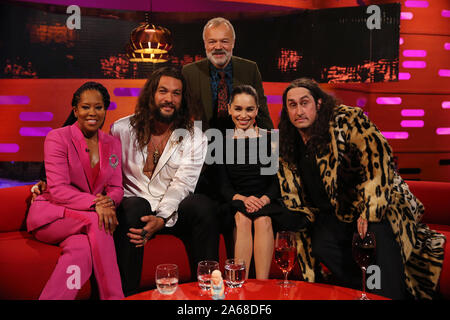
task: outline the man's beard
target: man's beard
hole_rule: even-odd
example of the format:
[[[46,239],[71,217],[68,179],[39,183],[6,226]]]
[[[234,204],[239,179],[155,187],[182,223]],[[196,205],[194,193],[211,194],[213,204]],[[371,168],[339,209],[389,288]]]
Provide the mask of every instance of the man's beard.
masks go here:
[[[231,59],[232,53],[233,52],[229,52],[223,49],[219,50],[216,50],[212,52],[208,52],[207,55],[208,60],[221,67],[225,66],[229,61]],[[214,54],[215,53],[222,53],[225,55],[224,58],[220,59],[215,57]]]
[[[170,115],[165,115],[161,113],[161,108],[165,106],[166,106],[166,104],[162,104],[158,106],[159,107],[155,110],[154,115],[156,120],[163,123],[168,124],[173,123],[179,116],[179,112],[176,107],[172,104],[167,104],[172,107],[173,107],[173,113]]]

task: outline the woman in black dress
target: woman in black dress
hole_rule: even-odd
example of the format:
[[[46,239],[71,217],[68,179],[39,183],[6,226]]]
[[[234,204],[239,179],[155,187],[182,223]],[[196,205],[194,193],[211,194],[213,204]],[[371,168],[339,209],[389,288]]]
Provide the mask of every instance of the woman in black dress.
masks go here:
[[[219,166],[220,192],[225,201],[225,213],[233,216],[235,224],[234,234],[235,244],[235,258],[244,259],[246,266],[246,278],[248,277],[249,267],[253,253],[257,279],[267,279],[269,274],[273,254],[274,240],[272,225],[271,214],[279,210],[279,205],[272,203],[279,195],[278,179],[275,172],[269,175],[261,174],[261,168],[270,166],[261,164],[259,150],[263,147],[269,154],[272,150],[270,132],[257,127],[255,120],[258,113],[258,97],[254,88],[247,85],[234,87],[228,108],[228,112],[235,126],[234,131],[228,131],[224,143],[224,153],[225,164]]]

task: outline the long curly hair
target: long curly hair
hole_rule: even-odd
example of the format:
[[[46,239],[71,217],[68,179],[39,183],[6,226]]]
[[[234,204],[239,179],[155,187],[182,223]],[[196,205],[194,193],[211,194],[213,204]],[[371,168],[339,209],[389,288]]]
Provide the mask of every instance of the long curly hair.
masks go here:
[[[331,140],[329,132],[331,118],[334,110],[340,103],[337,99],[323,91],[319,86],[317,82],[309,78],[300,78],[291,82],[285,90],[283,94],[283,103],[279,126],[280,142],[280,155],[283,160],[294,166],[298,163],[299,157],[299,139],[302,139],[298,129],[290,122],[287,110],[287,95],[290,89],[302,87],[309,90],[317,106],[321,98],[320,108],[317,112],[317,117],[315,121],[312,125],[309,131],[310,137],[306,145],[308,152],[314,155],[319,154],[326,150],[328,144]]]
[[[142,149],[146,147],[150,141],[151,135],[155,133],[155,126],[157,119],[158,108],[155,103],[155,94],[162,76],[168,76],[180,80],[182,83],[182,100],[180,108],[176,113],[177,115],[173,121],[173,129],[183,128],[193,133],[193,124],[191,117],[187,94],[186,93],[186,83],[184,78],[179,69],[174,67],[163,67],[154,71],[147,80],[141,92],[137,102],[134,115],[131,117],[130,122],[136,136],[139,147]]]

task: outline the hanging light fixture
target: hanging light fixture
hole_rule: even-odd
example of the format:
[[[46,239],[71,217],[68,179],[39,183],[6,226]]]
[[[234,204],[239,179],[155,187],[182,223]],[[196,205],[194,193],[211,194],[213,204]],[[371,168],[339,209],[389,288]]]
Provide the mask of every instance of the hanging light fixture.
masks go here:
[[[169,57],[168,53],[172,47],[172,37],[171,33],[167,28],[149,23],[149,13],[146,13],[146,21],[132,31],[130,35],[130,40],[126,50],[131,62],[144,62],[159,63],[166,62]],[[152,9],[152,5],[150,0],[150,13]]]

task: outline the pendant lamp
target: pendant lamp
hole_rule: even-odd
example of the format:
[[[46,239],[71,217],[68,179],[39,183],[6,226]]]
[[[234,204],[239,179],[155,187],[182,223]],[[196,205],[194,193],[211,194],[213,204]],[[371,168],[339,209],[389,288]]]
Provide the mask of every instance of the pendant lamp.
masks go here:
[[[139,62],[162,63],[167,61],[169,57],[169,52],[172,47],[172,37],[171,33],[167,28],[160,26],[156,26],[149,22],[149,14],[146,12],[146,21],[132,31],[130,35],[130,40],[127,49],[127,54],[129,57],[131,62]],[[151,11],[151,1],[150,3],[150,13]]]

